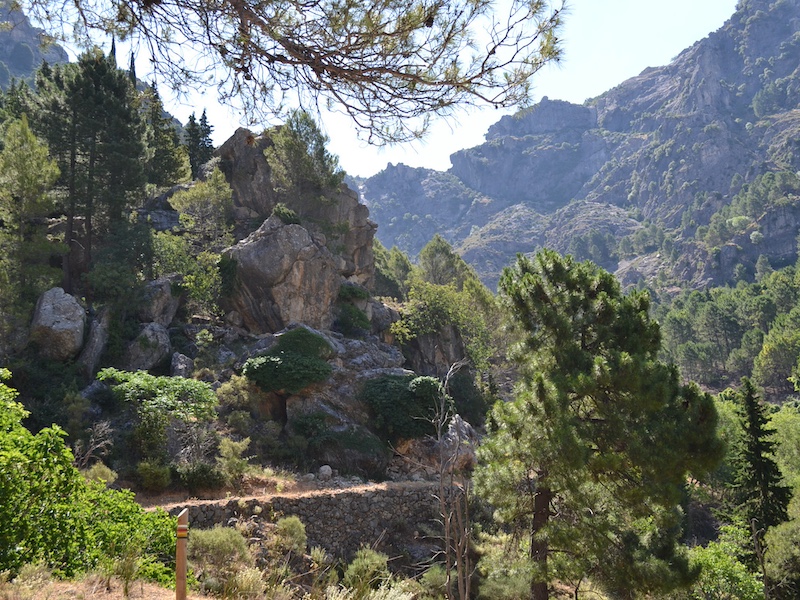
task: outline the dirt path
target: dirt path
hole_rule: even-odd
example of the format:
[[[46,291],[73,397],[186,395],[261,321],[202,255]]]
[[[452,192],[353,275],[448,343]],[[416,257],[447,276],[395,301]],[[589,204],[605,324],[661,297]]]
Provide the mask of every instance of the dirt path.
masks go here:
[[[159,507],[168,511],[174,508],[202,505],[212,503],[225,504],[232,500],[255,501],[267,501],[276,497],[289,498],[328,496],[334,496],[345,493],[366,493],[372,491],[384,491],[392,489],[417,489],[435,486],[435,482],[427,481],[403,481],[399,482],[388,482],[359,484],[341,486],[335,485],[328,487],[317,485],[304,485],[300,483],[289,489],[280,491],[265,489],[259,493],[257,489],[248,494],[203,498],[192,497],[180,499],[174,495],[143,498],[137,498],[137,501],[147,508]]]

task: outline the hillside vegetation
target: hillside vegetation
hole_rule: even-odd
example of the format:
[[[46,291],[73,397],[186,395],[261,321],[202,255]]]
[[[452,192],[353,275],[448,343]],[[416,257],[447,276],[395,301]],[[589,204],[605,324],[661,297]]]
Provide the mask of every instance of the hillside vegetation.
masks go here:
[[[366,519],[384,534],[350,555],[312,544],[298,516],[259,513],[191,534],[193,588],[218,597],[431,600],[589,598],[796,598],[799,592],[800,414],[794,392],[800,385],[800,279],[795,236],[800,182],[793,147],[795,34],[800,2],[743,2],[728,24],[663,68],[651,69],[581,107],[547,99],[519,118],[498,121],[481,147],[458,153],[448,174],[396,166],[361,184],[371,210],[359,201],[311,115],[295,110],[283,124],[260,132],[241,129],[215,150],[205,114],[188,122],[182,135],[166,115],[156,88],[136,89],[135,73],[118,68],[114,55],[88,50],[74,64],[41,65],[31,83],[16,82],[0,98],[0,409],[0,595],[32,578],[103,577],[127,587],[137,578],[172,584],[175,520],[137,505],[134,494],[174,498],[237,496],[261,487],[276,490],[297,481],[343,487],[370,480],[429,481],[437,487],[435,519],[421,513],[409,523],[381,510],[343,514],[341,522]],[[381,245],[371,214],[389,234]]]

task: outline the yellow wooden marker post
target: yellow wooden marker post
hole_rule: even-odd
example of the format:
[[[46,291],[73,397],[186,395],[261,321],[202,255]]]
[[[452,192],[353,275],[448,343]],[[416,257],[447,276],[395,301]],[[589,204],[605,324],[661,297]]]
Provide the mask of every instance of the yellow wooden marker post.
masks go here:
[[[177,529],[176,560],[176,600],[186,600],[187,596],[187,563],[188,521],[188,509],[184,509],[178,514]]]

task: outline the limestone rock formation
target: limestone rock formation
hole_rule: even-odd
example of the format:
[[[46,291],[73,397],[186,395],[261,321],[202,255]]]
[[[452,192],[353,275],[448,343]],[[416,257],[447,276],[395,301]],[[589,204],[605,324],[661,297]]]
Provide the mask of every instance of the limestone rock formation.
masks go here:
[[[282,202],[299,216],[304,227],[320,237],[336,259],[338,269],[342,276],[362,285],[370,286],[373,278],[372,242],[376,226],[369,218],[369,211],[365,205],[359,203],[358,194],[344,185],[337,191],[331,192],[324,198],[312,198],[284,197],[276,192],[271,178],[271,170],[264,156],[264,150],[272,145],[269,135],[256,135],[247,129],[241,128],[217,150],[220,161],[219,165],[232,188],[234,206],[237,211],[267,219],[278,202]]]
[[[57,287],[44,292],[37,302],[31,327],[30,339],[38,344],[42,355],[46,358],[59,361],[64,361],[76,356],[83,345],[86,317],[84,309],[74,297],[65,293],[62,288]]]
[[[123,364],[125,370],[130,371],[149,370],[163,363],[171,354],[171,345],[168,332],[164,326],[157,323],[149,323],[144,325],[141,332],[127,347]]]
[[[467,355],[464,343],[458,331],[453,325],[444,328],[438,334],[424,334],[413,339],[404,348],[410,368],[418,374],[444,378],[453,364],[463,359]]]
[[[321,240],[300,225],[284,223],[275,215],[264,222],[261,227],[236,245],[225,250],[224,255],[236,263],[236,279],[235,290],[225,301],[226,310],[240,313],[246,327],[253,333],[270,333],[279,331],[292,322],[300,322],[319,329],[328,329],[333,321],[333,305],[339,290],[341,277],[336,260]]]

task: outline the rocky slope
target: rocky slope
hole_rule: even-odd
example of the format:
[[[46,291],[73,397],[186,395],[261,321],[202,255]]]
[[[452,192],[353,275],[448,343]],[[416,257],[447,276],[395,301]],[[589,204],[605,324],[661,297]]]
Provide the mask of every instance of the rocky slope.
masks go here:
[[[493,286],[503,265],[509,264],[516,252],[530,252],[544,244],[568,252],[572,239],[592,230],[618,239],[636,232],[647,222],[657,223],[679,241],[688,239],[745,184],[766,171],[800,169],[800,156],[795,141],[800,123],[800,0],[752,0],[742,3],[724,27],[682,52],[670,65],[648,69],[582,106],[545,98],[530,110],[501,120],[489,129],[484,144],[451,155],[452,168],[446,173],[389,165],[386,170],[361,183],[361,193],[379,227],[378,236],[385,246],[397,245],[414,256],[434,232],[444,234],[477,269],[486,283]],[[715,273],[697,264],[688,275],[697,285],[722,280],[730,274],[723,269]],[[736,262],[756,262],[745,250]],[[794,216],[781,221],[787,229],[796,220]]]
[[[44,61],[54,64],[68,61],[68,56],[65,50],[60,46],[51,42],[41,29],[33,27],[26,16],[18,10],[14,10],[10,2],[4,0],[0,2],[0,23],[4,23],[4,27],[0,31],[0,88],[6,89],[12,78],[25,79],[31,77],[37,67]]]

